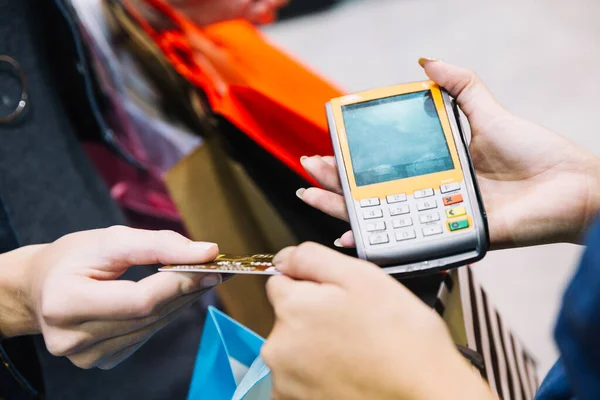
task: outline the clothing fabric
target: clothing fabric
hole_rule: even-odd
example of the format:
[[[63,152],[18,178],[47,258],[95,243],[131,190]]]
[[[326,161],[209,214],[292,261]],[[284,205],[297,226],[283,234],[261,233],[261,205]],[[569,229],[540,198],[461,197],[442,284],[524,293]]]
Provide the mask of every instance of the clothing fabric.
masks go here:
[[[548,374],[541,386],[536,397],[539,400],[564,400],[568,399],[587,400],[595,400],[600,398],[600,348],[597,341],[600,336],[600,280],[600,220],[598,220],[590,231],[586,243],[586,248],[580,264],[573,278],[565,291],[555,330],[555,339],[560,352],[560,358]]]
[[[114,134],[115,144],[139,164],[134,166],[123,161],[121,157],[103,146],[86,146],[86,151],[110,188],[112,196],[124,210],[129,222],[138,227],[176,230],[183,233],[182,219],[164,184],[163,174],[202,144],[202,139],[188,128],[172,114],[167,112],[164,105],[169,101],[147,76],[142,65],[134,57],[127,45],[124,35],[110,18],[103,0],[70,0],[70,11],[76,20],[89,55],[90,63],[98,83],[98,88],[101,95],[103,115]]]
[[[85,68],[85,60],[78,51],[78,40],[61,1],[0,0],[0,54],[11,56],[19,62],[28,79],[30,108],[20,122],[9,125],[0,125],[0,196],[3,212],[0,216],[0,250],[7,251],[19,246],[50,242],[68,233],[125,223],[123,216],[83,151],[81,141],[106,140],[110,133],[94,108],[92,78]],[[178,320],[156,335],[138,352],[120,366],[110,371],[77,369],[68,359],[55,357],[47,352],[42,336],[3,340],[1,352],[0,397],[7,399],[25,399],[34,397],[36,391],[43,392],[45,399],[129,399],[138,397],[146,399],[185,398],[190,380],[204,320],[205,308],[199,303],[186,310]],[[154,272],[154,267],[135,267],[123,279],[138,280]],[[29,384],[15,385],[15,376],[27,379]],[[10,371],[4,370],[5,365],[9,365]]]

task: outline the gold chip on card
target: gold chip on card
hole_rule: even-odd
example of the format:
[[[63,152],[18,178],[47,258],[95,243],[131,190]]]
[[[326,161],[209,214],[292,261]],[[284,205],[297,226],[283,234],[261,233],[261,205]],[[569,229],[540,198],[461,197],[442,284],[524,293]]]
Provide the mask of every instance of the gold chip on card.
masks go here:
[[[184,272],[220,273],[231,274],[246,274],[269,275],[278,275],[279,273],[273,264],[274,255],[270,254],[259,254],[247,256],[240,256],[221,254],[215,260],[208,263],[200,264],[178,265],[170,265],[160,268],[159,271]]]

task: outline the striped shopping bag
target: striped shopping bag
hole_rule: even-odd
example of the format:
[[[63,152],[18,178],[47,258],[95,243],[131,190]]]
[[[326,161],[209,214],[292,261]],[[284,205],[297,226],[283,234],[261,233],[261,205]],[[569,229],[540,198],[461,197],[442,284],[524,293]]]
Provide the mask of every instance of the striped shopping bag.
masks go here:
[[[504,323],[501,316],[490,300],[485,290],[478,281],[469,267],[462,267],[447,274],[440,287],[435,305],[435,309],[444,319],[456,343],[461,351],[472,363],[476,369],[502,400],[526,400],[533,399],[539,385],[536,363],[524,348],[522,344]]]

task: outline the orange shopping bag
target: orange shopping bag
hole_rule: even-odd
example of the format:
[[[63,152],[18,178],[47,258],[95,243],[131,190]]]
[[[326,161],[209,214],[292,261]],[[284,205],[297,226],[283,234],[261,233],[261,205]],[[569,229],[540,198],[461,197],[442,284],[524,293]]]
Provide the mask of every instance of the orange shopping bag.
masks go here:
[[[162,0],[143,0],[144,4],[170,21],[169,27],[158,29],[137,9],[127,0],[125,4],[126,8],[158,46],[181,75],[204,92],[214,113],[223,117],[284,164],[305,179],[313,183],[312,179],[302,168],[299,160],[302,155],[331,155],[332,151],[324,109],[324,104],[330,99],[341,95],[341,91],[266,41],[258,29],[246,21],[232,21],[201,28]]]

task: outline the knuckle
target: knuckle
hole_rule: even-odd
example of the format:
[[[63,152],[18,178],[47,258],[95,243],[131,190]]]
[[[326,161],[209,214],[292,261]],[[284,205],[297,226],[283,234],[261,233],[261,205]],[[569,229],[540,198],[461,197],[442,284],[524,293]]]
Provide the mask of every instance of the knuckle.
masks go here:
[[[115,349],[102,348],[98,346],[94,346],[92,347],[67,356],[68,359],[75,365],[80,368],[85,369],[90,369],[98,367],[106,356],[111,354]]]
[[[312,242],[304,242],[298,246],[292,255],[294,257],[294,261],[298,261],[300,262],[305,260],[311,256],[316,251],[321,247],[317,244]]]
[[[476,86],[480,81],[480,79],[476,72],[470,70],[469,69],[462,83],[463,89],[464,90],[469,90]]]
[[[323,178],[327,177],[328,172],[330,171],[330,168],[323,159],[321,162],[315,163],[315,171],[319,176],[319,177]]]
[[[187,240],[180,234],[176,232],[169,230],[160,230],[155,232],[156,237],[158,240],[171,242],[172,241],[179,241],[183,239]]]
[[[81,233],[79,232],[75,232],[73,233],[69,233],[60,237],[61,238],[56,239],[53,243],[59,245],[67,243],[69,243],[74,240],[76,240]]]
[[[43,320],[48,323],[54,324],[64,322],[68,320],[69,316],[68,308],[64,306],[66,305],[56,296],[51,297],[44,297],[41,302],[40,307],[40,314]]]
[[[298,250],[303,251],[312,251],[317,248],[319,248],[319,246],[317,243],[311,242],[303,242],[305,243],[301,243],[297,248]]]
[[[104,229],[104,232],[107,237],[116,239],[121,238],[125,236],[128,236],[132,231],[132,229],[126,226],[120,225],[115,225]]]
[[[294,248],[288,257],[287,264],[289,265],[288,268],[292,270],[290,271],[293,272],[296,268],[298,264],[298,263],[301,259],[301,252],[299,247]]]
[[[319,254],[319,252],[322,248],[320,245],[312,242],[306,242],[301,244],[294,250],[290,256],[290,264],[295,268],[314,262],[316,254]]]
[[[276,352],[272,343],[273,342],[267,341],[265,345],[264,344],[260,351],[260,355],[264,362],[269,366],[273,365],[273,363],[275,356]]]
[[[48,352],[53,355],[59,357],[66,356],[72,353],[79,345],[82,342],[76,338],[72,336],[58,333],[53,333],[44,335],[44,339]]]
[[[468,69],[466,75],[466,76],[469,81],[473,81],[473,80],[477,79],[478,75],[477,74],[474,70]]]
[[[86,355],[77,355],[79,356],[68,357],[72,364],[81,369],[89,370],[90,369],[94,368],[96,365],[96,360],[93,358]]]
[[[98,244],[101,248],[112,249],[108,251],[113,252],[112,248],[114,247],[114,244],[121,244],[128,243],[131,235],[133,231],[132,228],[120,225],[116,225],[108,227],[102,230],[100,235],[98,235]]]
[[[110,362],[112,363],[108,363],[98,366],[98,369],[106,371],[113,369],[121,363],[119,362]]]
[[[148,290],[141,290],[134,301],[134,313],[139,317],[148,317],[154,314],[157,308],[157,304],[154,296],[152,292]]]
[[[471,70],[466,70],[457,77],[457,78],[449,83],[449,90],[459,93],[463,96],[467,92],[472,89],[475,83],[477,82],[478,78],[475,72]]]
[[[112,358],[105,362],[98,362],[96,365],[97,368],[105,371],[113,369],[120,365],[128,357],[123,357],[113,356]]]

